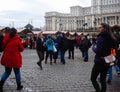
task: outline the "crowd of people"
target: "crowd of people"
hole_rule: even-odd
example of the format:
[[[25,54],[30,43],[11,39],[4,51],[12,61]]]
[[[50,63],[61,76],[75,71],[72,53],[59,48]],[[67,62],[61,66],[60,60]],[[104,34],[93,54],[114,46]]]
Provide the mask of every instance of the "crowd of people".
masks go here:
[[[74,61],[74,52],[75,48],[80,50],[80,52],[82,53],[83,61],[88,63],[89,59],[88,51],[91,46],[94,53],[95,53],[94,64],[91,74],[91,81],[96,91],[97,92],[106,92],[106,77],[108,73],[109,75],[107,82],[108,83],[110,84],[112,79],[112,67],[114,67],[109,65],[111,64],[106,63],[104,57],[109,55],[112,47],[113,48],[114,48],[116,52],[115,68],[118,74],[120,74],[120,35],[118,34],[113,34],[113,32],[117,30],[120,31],[120,27],[117,28],[111,27],[107,24],[103,23],[101,23],[98,28],[99,33],[98,34],[97,36],[95,35],[91,37],[90,35],[86,35],[82,34],[80,36],[76,37],[69,35],[68,36],[63,33],[59,33],[56,35],[47,35],[46,37],[41,33],[37,34],[37,37],[35,37],[31,36],[28,42],[30,44],[29,48],[32,49],[36,49],[37,54],[39,59],[37,63],[41,70],[43,69],[42,64],[43,60],[45,64],[50,63],[50,65],[57,62],[58,57],[60,57],[60,60],[63,65],[67,64],[66,63],[65,56],[66,52],[68,52],[68,59],[73,59]],[[24,50],[25,45],[22,41],[18,34],[17,35],[17,30],[14,28],[6,28],[7,32],[5,36],[2,35],[2,33],[0,33],[0,52],[3,53],[1,57],[1,64],[5,67],[5,71],[2,76],[0,82],[0,92],[3,92],[3,87],[4,83],[11,73],[12,68],[13,69],[15,74],[17,86],[17,90],[21,90],[23,87],[23,85],[21,85],[21,80],[20,69],[22,65],[22,57],[20,53],[21,52]],[[97,80],[98,78],[101,85],[101,88]],[[50,59],[50,62],[48,62],[48,59]],[[100,78],[97,77],[100,75]]]

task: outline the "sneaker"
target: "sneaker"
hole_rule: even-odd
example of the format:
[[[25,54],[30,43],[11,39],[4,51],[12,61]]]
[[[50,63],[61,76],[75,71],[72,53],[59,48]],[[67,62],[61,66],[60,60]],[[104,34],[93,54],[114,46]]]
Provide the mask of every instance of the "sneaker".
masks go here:
[[[17,90],[22,90],[23,89],[23,85],[21,85],[17,87]]]

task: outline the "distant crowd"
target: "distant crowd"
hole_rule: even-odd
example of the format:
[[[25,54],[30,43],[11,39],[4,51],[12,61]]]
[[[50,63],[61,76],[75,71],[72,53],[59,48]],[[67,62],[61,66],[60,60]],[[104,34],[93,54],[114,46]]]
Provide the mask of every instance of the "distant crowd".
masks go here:
[[[80,36],[66,35],[63,33],[59,33],[55,35],[54,34],[52,35],[48,34],[47,36],[43,36],[43,34],[41,33],[37,34],[37,36],[31,35],[28,37],[24,38],[24,39],[19,37],[15,28],[6,28],[6,32],[7,32],[4,37],[0,31],[0,54],[2,53],[1,59],[1,63],[4,67],[5,65],[5,71],[2,76],[0,83],[0,92],[3,92],[3,87],[4,83],[11,73],[12,68],[13,69],[16,77],[17,89],[17,90],[21,90],[23,87],[23,85],[21,85],[21,78],[20,69],[22,65],[22,57],[20,53],[21,52],[25,49],[24,48],[36,49],[37,54],[39,58],[37,64],[40,68],[41,70],[43,69],[42,64],[43,60],[45,64],[49,63],[51,65],[57,63],[58,56],[60,59],[61,64],[65,65],[66,64],[65,55],[68,50],[68,59],[73,59],[73,61],[75,57],[74,54],[74,50],[76,49],[80,50],[80,53],[82,53],[83,60],[84,62],[88,62],[89,60],[89,53],[88,55],[89,48],[92,48],[93,52],[95,53],[94,64],[91,74],[91,80],[96,92],[106,92],[106,80],[107,72],[109,75],[107,82],[109,84],[111,84],[112,78],[112,67],[114,66],[118,75],[120,75],[120,36],[119,32],[120,30],[120,26],[117,26],[111,27],[107,24],[103,23],[101,23],[98,28],[99,33],[95,35],[89,35],[91,34],[86,35],[82,34]],[[104,57],[110,55],[111,48],[115,50],[115,55],[114,53],[116,60],[114,61],[114,65],[110,66],[110,63],[106,63]],[[99,85],[96,79],[98,78],[99,80],[101,84],[101,88]],[[100,73],[100,77],[99,79],[98,76]],[[48,63],[48,59],[49,57],[49,61]]]

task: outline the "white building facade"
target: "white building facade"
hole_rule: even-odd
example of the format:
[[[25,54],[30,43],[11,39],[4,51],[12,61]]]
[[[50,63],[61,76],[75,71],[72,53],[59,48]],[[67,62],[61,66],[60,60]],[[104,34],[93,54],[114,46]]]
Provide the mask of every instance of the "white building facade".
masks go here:
[[[81,31],[89,29],[92,30],[90,29],[94,30],[94,28],[96,28],[101,22],[110,24],[111,26],[116,25],[120,25],[120,0],[91,0],[91,6],[89,7],[74,6],[70,7],[70,12],[69,14],[65,13],[53,12],[47,12],[45,15],[45,30],[58,31]]]

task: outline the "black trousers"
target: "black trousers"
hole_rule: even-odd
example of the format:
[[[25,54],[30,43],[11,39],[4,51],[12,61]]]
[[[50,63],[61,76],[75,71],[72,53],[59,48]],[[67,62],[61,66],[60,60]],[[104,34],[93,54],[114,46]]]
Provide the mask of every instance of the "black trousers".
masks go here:
[[[67,58],[71,59],[71,56],[73,60],[74,58],[74,49],[68,49],[68,51],[69,57]]]
[[[95,63],[92,70],[91,76],[91,80],[94,87],[96,91],[97,92],[106,92],[106,79],[108,68],[108,67],[104,65],[106,64],[103,64]],[[97,78],[100,73],[100,79],[101,89],[97,81]]]
[[[44,59],[44,52],[40,51],[37,50],[37,52],[39,59],[40,64]]]
[[[50,56],[50,62],[52,62],[53,55],[53,51],[46,51],[46,56],[45,61],[47,62],[48,57]]]

